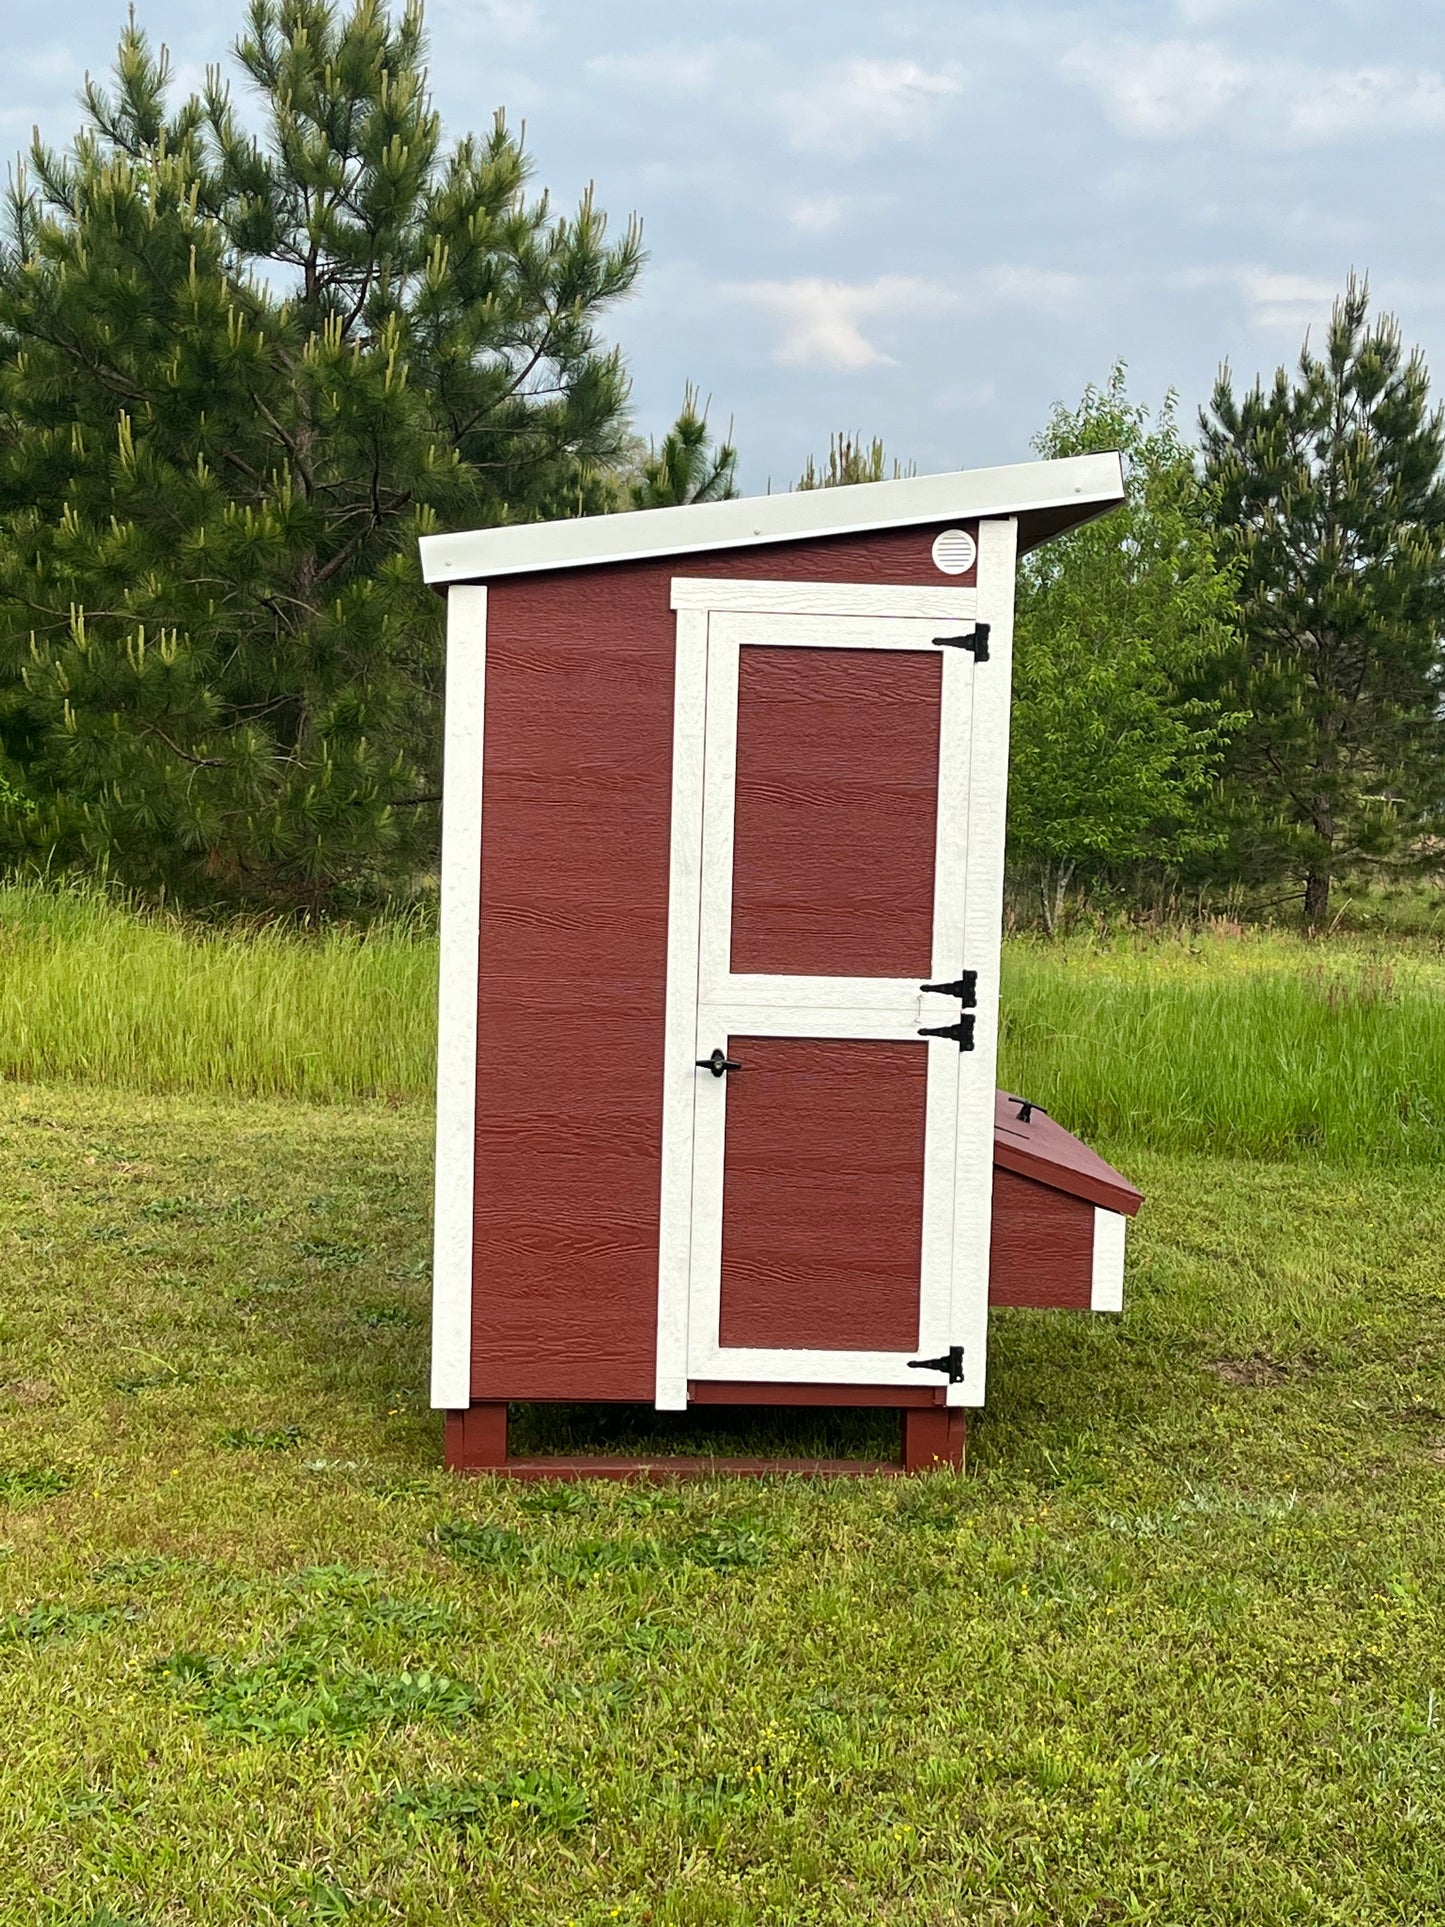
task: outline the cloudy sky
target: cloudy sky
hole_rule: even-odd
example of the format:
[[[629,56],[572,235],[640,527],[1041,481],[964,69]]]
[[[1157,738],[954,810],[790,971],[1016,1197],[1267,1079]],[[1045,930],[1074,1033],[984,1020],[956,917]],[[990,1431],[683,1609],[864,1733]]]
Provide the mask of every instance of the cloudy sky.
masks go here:
[[[1020,459],[1056,397],[1074,398],[1124,356],[1139,399],[1177,388],[1189,420],[1225,357],[1246,377],[1292,357],[1352,267],[1362,270],[1445,381],[1445,35],[1431,0],[994,0],[781,0],[619,0],[430,0],[437,100],[452,133],[484,125],[497,105],[525,125],[538,181],[567,203],[592,179],[604,208],[642,215],[651,258],[640,291],[613,319],[634,371],[638,424],[647,433],[666,427],[690,378],[735,425],[747,488],[786,487],[834,429],[860,430],[923,471]],[[35,121],[57,143],[74,132],[80,76],[110,61],[122,0],[74,0],[66,9],[11,8],[0,96],[0,142],[18,149]],[[137,0],[138,16],[191,79],[234,38],[241,0]]]

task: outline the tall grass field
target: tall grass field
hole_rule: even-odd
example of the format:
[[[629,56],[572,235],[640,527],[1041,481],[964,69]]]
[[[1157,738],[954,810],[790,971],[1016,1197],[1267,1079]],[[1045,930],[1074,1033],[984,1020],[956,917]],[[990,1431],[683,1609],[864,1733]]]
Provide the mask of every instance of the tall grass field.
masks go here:
[[[1210,932],[1050,945],[1017,938],[1005,945],[1000,1079],[1080,1133],[1108,1143],[1275,1158],[1313,1152],[1339,1159],[1445,1161],[1445,945],[1375,938],[1312,943],[1288,935]],[[436,938],[423,925],[398,921],[360,933],[198,928],[170,918],[141,916],[96,892],[0,889],[0,1075],[17,1080],[98,1082],[156,1094],[206,1090],[330,1102],[369,1097],[427,1102],[434,1073]]]

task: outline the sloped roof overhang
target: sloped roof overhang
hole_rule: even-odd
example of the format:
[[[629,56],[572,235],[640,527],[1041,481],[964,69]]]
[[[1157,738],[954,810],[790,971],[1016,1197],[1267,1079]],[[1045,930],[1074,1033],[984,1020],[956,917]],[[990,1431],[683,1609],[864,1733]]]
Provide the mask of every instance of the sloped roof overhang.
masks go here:
[[[1120,455],[1110,452],[1055,460],[599,516],[504,526],[423,537],[420,544],[424,578],[438,588],[523,573],[590,566],[994,517],[1017,517],[1021,553],[1104,513],[1124,499]]]

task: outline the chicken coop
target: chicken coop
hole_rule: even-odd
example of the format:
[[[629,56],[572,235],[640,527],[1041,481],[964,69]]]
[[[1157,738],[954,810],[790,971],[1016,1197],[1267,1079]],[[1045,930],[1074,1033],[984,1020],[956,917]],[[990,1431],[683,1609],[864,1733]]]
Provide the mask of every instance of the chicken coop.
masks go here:
[[[900,1469],[962,1462],[966,1413],[984,1403],[990,1304],[1120,1309],[1126,1224],[1140,1193],[1036,1105],[995,1088],[1013,610],[1017,558],[1122,500],[1119,458],[1106,455],[430,537],[421,542],[425,575],[448,602],[432,1399],[445,1412],[448,1465],[528,1475],[647,1471],[646,1461],[509,1457],[508,1406],[518,1402],[627,1402],[673,1412],[704,1405],[872,1405],[901,1411]]]

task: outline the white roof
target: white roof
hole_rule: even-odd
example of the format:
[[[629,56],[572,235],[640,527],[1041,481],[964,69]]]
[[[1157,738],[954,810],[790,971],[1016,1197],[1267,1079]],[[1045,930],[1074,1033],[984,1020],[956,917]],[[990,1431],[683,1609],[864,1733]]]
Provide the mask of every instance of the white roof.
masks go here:
[[[1124,494],[1120,456],[1108,453],[807,491],[443,534],[420,539],[424,578],[432,584],[482,580],[517,573],[590,565],[991,516],[1018,516],[1022,551],[1116,506]]]

